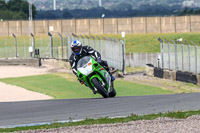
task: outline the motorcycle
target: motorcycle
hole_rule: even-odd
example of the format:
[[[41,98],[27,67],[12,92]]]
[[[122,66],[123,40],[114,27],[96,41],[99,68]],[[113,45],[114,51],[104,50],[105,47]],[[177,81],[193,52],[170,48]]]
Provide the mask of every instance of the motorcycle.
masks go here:
[[[85,56],[78,61],[77,66],[77,71],[79,80],[82,81],[81,84],[85,84],[88,87],[93,90],[93,92],[101,94],[104,98],[113,97],[115,97],[116,93],[116,92],[114,88],[115,87],[111,87],[111,77],[109,73],[96,61],[91,57],[89,56]]]

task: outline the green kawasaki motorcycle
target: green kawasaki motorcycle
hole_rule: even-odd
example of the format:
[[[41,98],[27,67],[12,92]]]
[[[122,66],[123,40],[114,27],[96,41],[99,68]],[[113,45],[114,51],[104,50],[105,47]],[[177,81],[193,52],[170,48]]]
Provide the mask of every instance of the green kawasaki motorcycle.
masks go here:
[[[83,84],[85,84],[87,86],[91,89],[93,90],[93,92],[101,94],[104,98],[113,97],[115,97],[116,93],[116,92],[114,88],[115,87],[111,87],[111,77],[109,73],[97,62],[91,57],[90,56],[86,56],[82,58],[78,61],[77,67],[78,77],[81,81],[84,81],[80,83]]]

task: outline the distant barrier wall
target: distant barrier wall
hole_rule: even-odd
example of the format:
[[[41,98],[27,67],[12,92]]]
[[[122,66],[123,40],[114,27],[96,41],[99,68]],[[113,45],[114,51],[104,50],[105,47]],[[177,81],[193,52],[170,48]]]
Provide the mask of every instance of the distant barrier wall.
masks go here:
[[[53,34],[62,33],[74,33],[78,35],[83,34],[121,34],[122,30],[128,34],[141,33],[173,33],[196,32],[200,32],[200,16],[179,16],[177,17],[144,17],[122,18],[115,18],[87,19],[78,19],[56,20],[37,20],[33,21],[33,31],[35,35],[46,35],[50,30]],[[11,36],[13,32],[14,33],[18,36],[24,36],[29,34],[29,22],[27,21],[3,21],[1,22],[0,23],[0,36]]]
[[[200,74],[197,74],[185,71],[181,71],[171,70],[159,68],[152,66],[154,65],[148,64],[146,66],[146,73],[148,76],[152,76],[160,78],[169,79],[173,80],[174,81],[181,81],[183,82],[196,84],[200,86]]]

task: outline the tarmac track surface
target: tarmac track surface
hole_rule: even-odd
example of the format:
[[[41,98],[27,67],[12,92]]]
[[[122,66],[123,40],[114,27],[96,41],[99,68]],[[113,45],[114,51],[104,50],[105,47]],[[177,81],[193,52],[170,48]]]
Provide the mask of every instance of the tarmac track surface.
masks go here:
[[[0,103],[0,127],[8,127],[12,125],[33,124],[47,122],[65,121],[73,119],[74,120],[89,118],[109,117],[126,116],[130,115],[131,113],[140,115],[144,114],[148,114],[164,112],[182,110],[180,111],[191,110],[200,110],[200,93],[194,93],[192,94],[182,94],[162,95],[140,96],[124,97],[120,97],[105,99],[101,98],[89,99],[75,99],[53,100],[38,101],[16,102]]]

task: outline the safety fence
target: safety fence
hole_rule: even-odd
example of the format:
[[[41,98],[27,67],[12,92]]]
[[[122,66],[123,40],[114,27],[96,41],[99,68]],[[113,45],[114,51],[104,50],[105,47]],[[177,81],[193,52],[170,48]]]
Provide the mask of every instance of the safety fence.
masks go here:
[[[93,48],[101,53],[102,57],[102,59],[107,61],[108,65],[120,70],[124,70],[125,68],[125,45],[123,41],[118,40],[100,36],[94,36],[80,35],[80,36],[68,34],[60,35],[62,34],[54,35],[50,34],[52,33],[48,33],[48,36],[37,36],[35,37],[32,33],[30,37],[18,37],[14,34],[13,33],[13,37],[8,37],[0,38],[0,58],[14,58],[12,57],[19,58],[44,58],[65,59],[69,59],[70,56],[72,52],[71,49],[71,42],[74,40],[80,40],[84,46],[87,45]]]
[[[42,58],[50,58],[50,46],[51,46],[50,42],[50,38],[49,36],[45,36],[27,37],[29,36],[23,37],[19,37],[14,35],[13,37],[4,37],[0,38],[0,58],[23,58],[27,59],[35,57]],[[60,52],[61,46],[61,38],[58,36],[54,36],[53,41],[53,48],[52,46],[53,52],[53,58],[57,58],[57,59],[61,58],[61,50]],[[66,40],[64,40],[63,44],[64,44],[66,48]],[[66,59],[67,59],[66,55],[65,58]]]
[[[130,54],[126,56],[126,66],[131,67],[145,67],[147,63],[148,64],[151,64],[157,67],[159,67],[159,64],[158,59],[160,55],[160,53],[128,53]]]
[[[161,68],[163,68],[171,70],[175,70],[186,71],[196,73],[200,73],[200,47],[198,46],[193,42],[189,43],[186,40],[185,43],[176,41],[168,41],[167,39],[163,40],[159,38],[159,40],[161,44],[161,49],[160,64]]]

